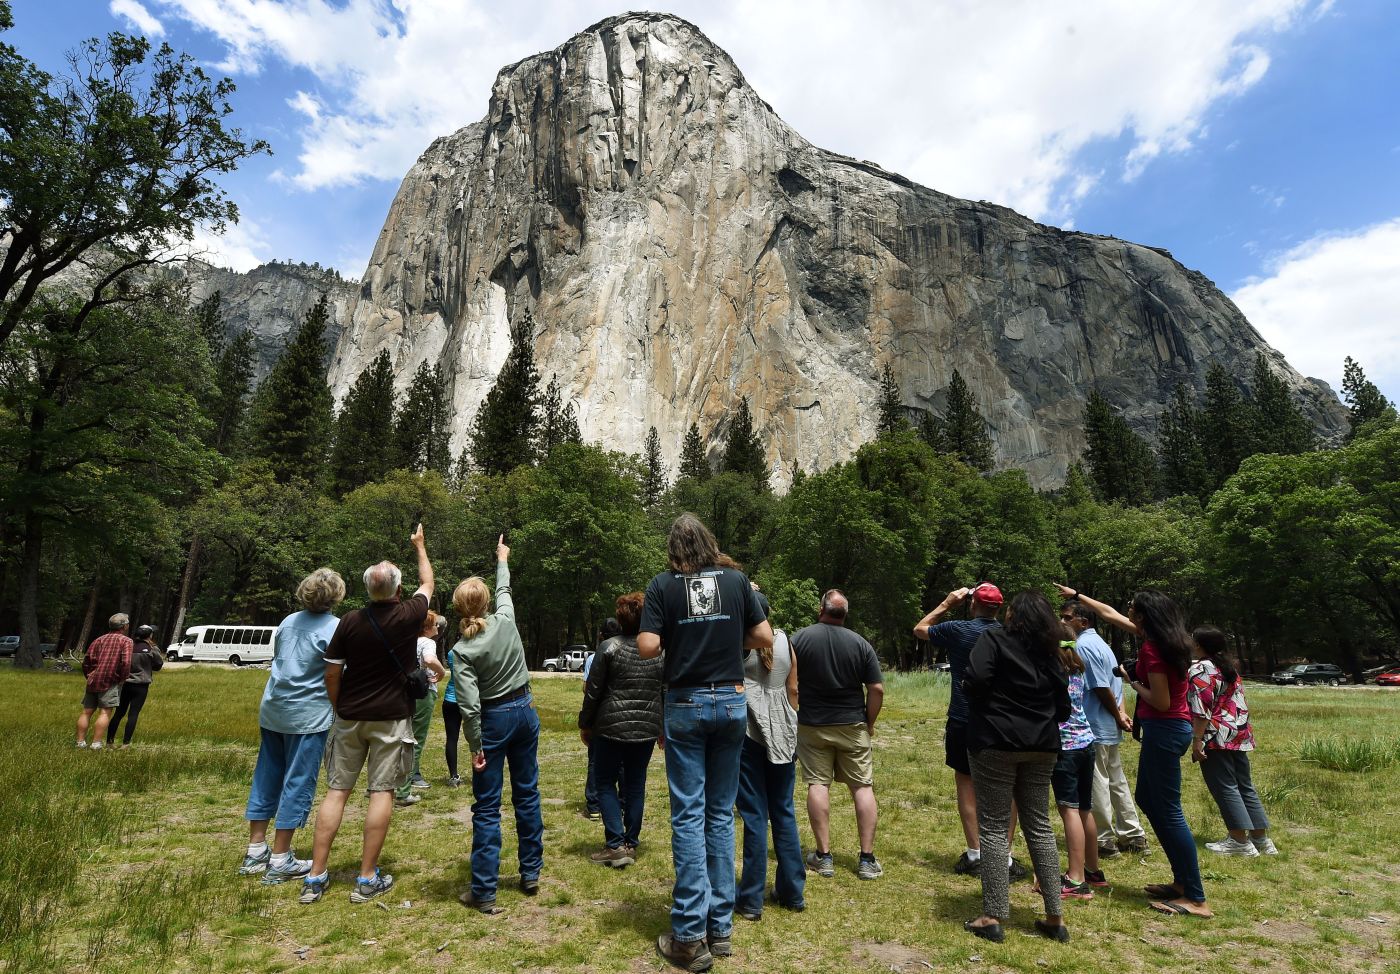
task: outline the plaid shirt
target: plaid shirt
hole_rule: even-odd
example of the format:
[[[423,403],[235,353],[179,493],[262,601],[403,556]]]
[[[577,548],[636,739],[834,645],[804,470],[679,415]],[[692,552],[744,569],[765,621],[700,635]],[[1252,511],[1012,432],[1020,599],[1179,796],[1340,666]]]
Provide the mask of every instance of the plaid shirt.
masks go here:
[[[100,694],[124,682],[129,674],[133,643],[130,638],[119,632],[109,632],[94,640],[88,648],[83,661],[83,671],[87,679],[87,690]]]

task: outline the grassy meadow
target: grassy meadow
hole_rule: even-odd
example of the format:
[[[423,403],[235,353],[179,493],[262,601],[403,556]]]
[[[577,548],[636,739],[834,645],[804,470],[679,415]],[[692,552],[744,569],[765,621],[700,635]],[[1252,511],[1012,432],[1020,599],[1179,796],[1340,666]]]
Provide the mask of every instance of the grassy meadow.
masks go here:
[[[19,672],[0,666],[0,835],[0,971],[215,972],[451,970],[458,971],[654,971],[664,968],[650,942],[669,926],[669,832],[662,758],[653,761],[639,862],[623,872],[592,865],[585,856],[601,844],[601,827],[581,816],[585,757],[576,730],[578,679],[536,680],[547,860],[539,898],[523,898],[514,883],[513,820],[506,809],[501,915],[488,918],[460,907],[470,845],[470,788],[447,789],[439,718],[425,751],[425,773],[434,786],[416,808],[396,811],[382,863],[398,882],[383,904],[351,905],[347,897],[358,860],[363,798],[354,797],[332,856],[333,885],[321,904],[300,907],[295,884],[272,887],[236,875],[247,834],[242,814],[257,747],[257,706],[266,671],[209,666],[161,672],[157,678],[131,750],[92,753],[71,747],[82,682],[77,674]],[[736,921],[733,960],[716,960],[716,970],[918,972],[972,966],[979,971],[1122,972],[1223,966],[1258,971],[1379,971],[1400,969],[1400,858],[1394,829],[1400,803],[1400,691],[1250,688],[1259,746],[1254,769],[1282,855],[1248,860],[1201,855],[1215,920],[1160,917],[1147,910],[1140,886],[1171,878],[1160,852],[1105,864],[1114,892],[1065,906],[1074,941],[1064,946],[1024,934],[1039,903],[1026,882],[1014,885],[1012,930],[1002,946],[975,940],[959,924],[980,911],[980,884],[949,871],[963,844],[941,742],[947,687],[937,676],[891,676],[877,740],[876,784],[881,814],[877,850],[886,874],[876,883],[856,880],[854,822],[848,795],[832,793],[836,878],[809,877],[805,914],[770,907],[759,924]],[[1201,844],[1225,834],[1197,770],[1187,765],[1186,812]],[[294,848],[310,855],[310,826]]]

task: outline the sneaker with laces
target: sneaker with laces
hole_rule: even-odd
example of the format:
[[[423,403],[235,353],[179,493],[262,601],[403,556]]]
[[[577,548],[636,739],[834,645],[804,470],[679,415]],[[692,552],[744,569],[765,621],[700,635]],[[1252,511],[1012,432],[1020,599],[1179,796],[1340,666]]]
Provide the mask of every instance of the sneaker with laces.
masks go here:
[[[969,857],[965,850],[953,867],[953,873],[961,875],[969,875],[976,876],[980,875],[981,858],[973,859]]]
[[[1116,845],[1101,845],[1099,847],[1099,858],[1102,859],[1110,860],[1119,858],[1122,854]]]
[[[1258,853],[1265,855],[1276,855],[1280,852],[1272,839],[1266,836],[1261,836],[1250,839],[1251,844],[1254,846]]]
[[[75,742],[75,747],[78,749],[87,749],[89,745],[86,740],[79,740]]]
[[[417,804],[422,800],[420,795],[410,793],[402,797],[395,797],[395,807],[402,808],[410,807]]]
[[[417,790],[427,790],[431,788],[431,784],[420,774],[415,774],[410,783],[410,788]]]
[[[1093,888],[1086,882],[1076,883],[1066,874],[1061,875],[1061,900],[1092,900],[1094,896]]]
[[[1107,889],[1111,888],[1107,881],[1103,871],[1086,870],[1085,871],[1085,880],[1088,885],[1097,889]]]
[[[1030,877],[1031,873],[1023,864],[1013,858],[1008,865],[1008,875],[1009,881],[1015,882],[1024,880]]]
[[[1120,843],[1120,847],[1125,853],[1140,855],[1147,855],[1150,851],[1148,841],[1146,835]]]
[[[449,788],[455,789],[461,787],[461,780],[460,776],[454,776],[449,776],[447,783]]]
[[[328,872],[319,877],[312,877],[308,876],[303,879],[302,889],[298,899],[299,904],[312,904],[320,900],[324,895],[329,885],[329,874]]]
[[[590,855],[590,861],[613,868],[624,868],[633,864],[635,860],[628,850],[627,845],[616,847],[606,847],[599,851]]]
[[[264,872],[269,868],[271,857],[270,850],[265,849],[260,855],[245,855],[242,864],[238,870],[238,875],[256,875]]]
[[[89,749],[94,751],[104,749],[104,743],[100,740],[92,743],[89,747]]]
[[[350,902],[355,903],[362,903],[369,902],[378,896],[392,889],[394,884],[394,877],[389,874],[381,874],[377,868],[375,874],[371,879],[357,878],[354,890],[350,894]]]
[[[868,854],[861,853],[859,859],[856,872],[859,880],[873,880],[879,878],[883,872],[882,866],[873,854]]]
[[[657,938],[656,947],[659,955],[675,967],[696,974],[710,969],[713,965],[713,956],[708,945],[704,939],[690,942],[676,940],[672,934],[665,934]]]
[[[1213,853],[1230,856],[1257,857],[1260,853],[1253,843],[1247,840],[1239,841],[1227,836],[1223,841],[1206,843],[1206,848]]]
[[[831,852],[821,853],[815,850],[808,854],[805,864],[808,871],[815,872],[824,877],[830,878],[834,876],[834,859]]]
[[[263,885],[277,885],[289,880],[305,878],[309,874],[313,864],[310,860],[300,860],[292,856],[279,865],[275,861],[269,864],[261,881]]]

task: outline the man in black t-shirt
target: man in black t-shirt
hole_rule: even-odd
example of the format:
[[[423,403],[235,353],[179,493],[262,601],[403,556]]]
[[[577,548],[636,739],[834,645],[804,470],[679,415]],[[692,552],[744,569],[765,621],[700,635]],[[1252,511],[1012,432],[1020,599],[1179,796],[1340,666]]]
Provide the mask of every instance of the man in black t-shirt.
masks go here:
[[[772,647],[773,635],[766,614],[743,572],[719,552],[714,536],[693,514],[683,514],[674,521],[668,541],[669,570],[654,577],[646,589],[638,642],[639,655],[646,660],[664,652],[666,766],[670,795],[675,879],[670,933],[657,939],[657,950],[666,960],[686,970],[706,970],[713,956],[729,956],[735,888],[733,815],[747,716],[744,688],[743,656],[746,649]]]
[[[883,701],[883,680],[878,658],[870,643],[844,626],[850,606],[844,594],[834,588],[823,595],[819,622],[796,632],[790,641],[797,662],[799,707],[798,714],[797,753],[808,786],[807,807],[816,847],[806,860],[809,869],[827,877],[834,875],[834,864],[829,842],[829,789],[833,780],[843,781],[850,789],[856,812],[860,849],[856,875],[863,880],[877,879],[883,871],[873,851],[878,811],[873,789],[872,735]]]

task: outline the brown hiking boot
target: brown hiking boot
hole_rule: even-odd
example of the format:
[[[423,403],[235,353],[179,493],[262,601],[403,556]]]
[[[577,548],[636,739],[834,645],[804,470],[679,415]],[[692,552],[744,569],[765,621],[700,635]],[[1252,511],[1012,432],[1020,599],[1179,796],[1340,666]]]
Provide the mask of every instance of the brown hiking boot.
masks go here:
[[[615,868],[622,868],[631,865],[635,862],[634,856],[628,846],[624,845],[614,848],[607,847],[589,856],[591,862]]]
[[[732,941],[730,936],[720,936],[711,934],[706,937],[706,943],[712,956],[726,958],[732,956]]]
[[[713,964],[713,957],[704,939],[687,943],[676,940],[672,934],[665,934],[657,938],[656,945],[658,953],[672,965],[689,972],[701,972],[709,970]]]

